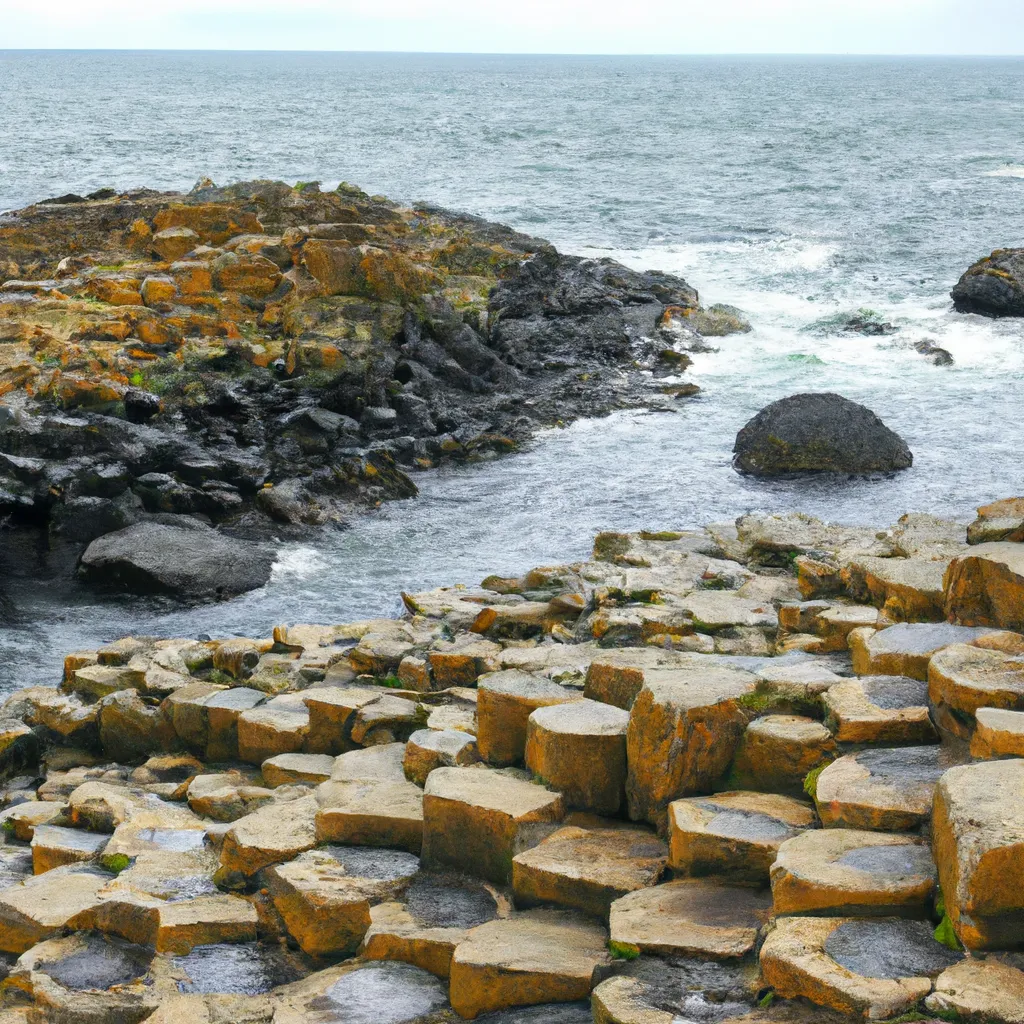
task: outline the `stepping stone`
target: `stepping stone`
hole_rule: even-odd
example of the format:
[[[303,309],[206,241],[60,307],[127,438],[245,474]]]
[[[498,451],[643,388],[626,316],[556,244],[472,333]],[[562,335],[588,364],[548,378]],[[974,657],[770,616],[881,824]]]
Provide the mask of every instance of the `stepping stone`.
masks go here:
[[[1024,711],[1024,657],[1021,652],[1012,654],[966,645],[955,645],[935,654],[929,666],[929,695],[941,727],[962,739],[969,739],[974,728],[978,708],[985,707],[1014,711]]]
[[[552,824],[561,821],[565,812],[562,795],[496,770],[477,767],[473,768],[440,768],[431,773],[427,781],[423,798],[423,866],[433,869],[452,868],[504,886],[512,881],[512,862],[515,855],[534,845],[553,830]]]
[[[756,670],[757,697],[763,695],[770,698],[771,706],[784,710],[791,709],[797,713],[820,713],[822,695],[832,687],[843,681],[843,677],[837,674],[828,660],[817,658],[794,662],[784,656],[776,659],[767,659],[768,664]],[[781,664],[772,665],[771,661],[777,661]]]
[[[888,675],[907,676],[924,681],[928,678],[928,665],[933,655],[943,648],[972,641],[984,636],[993,630],[946,624],[902,623],[879,630],[857,629],[851,632],[849,639],[854,671],[858,675]]]
[[[1024,549],[1020,544],[1004,542],[978,544],[968,553],[953,560],[946,574],[946,615],[967,626],[992,626],[1024,633]]]
[[[451,963],[449,992],[452,1006],[461,1017],[472,1019],[485,1012],[546,1003],[575,1002],[589,997],[595,970],[610,962],[606,948],[607,934],[603,926],[563,911],[527,911],[514,918],[489,922],[472,929],[466,939],[456,947]]]
[[[761,791],[799,797],[804,795],[803,784],[808,773],[820,765],[833,759],[836,749],[835,741],[827,728],[813,719],[791,715],[769,715],[755,720],[748,726],[740,742],[729,778],[730,784],[736,789]]]
[[[1024,712],[987,708],[978,708],[976,715],[976,728],[972,737],[970,750],[971,756],[980,759],[992,759],[1006,757],[1024,757]]]
[[[118,761],[133,761],[159,751],[172,749],[176,744],[174,731],[160,707],[147,702],[134,690],[122,690],[103,698],[99,703],[99,732],[100,744],[106,757]]]
[[[927,746],[871,749],[842,757],[823,770],[816,780],[815,801],[823,826],[898,832],[913,831],[928,821],[931,815],[935,785],[946,770],[956,763],[954,754],[945,746]]]
[[[806,832],[782,843],[770,872],[775,915],[810,914],[837,916],[898,916],[928,918],[936,885],[936,871],[929,846],[916,837],[848,829],[819,829]]]
[[[51,825],[40,825],[35,827],[31,845],[34,873],[38,875],[62,866],[96,860],[107,845],[110,838],[108,835],[92,833],[81,830]]]
[[[330,779],[335,759],[330,755],[290,753],[277,755],[263,762],[261,769],[263,777],[269,787],[275,788],[284,785],[294,785],[298,784],[317,785]]]
[[[122,889],[163,900],[187,900],[204,896],[217,895],[219,891],[213,881],[213,876],[218,866],[218,856],[211,847],[184,851],[149,850],[138,854],[129,867],[122,871],[103,889],[104,895]]]
[[[494,891],[484,884],[458,876],[436,875],[421,875],[413,881],[401,902],[382,903],[369,908],[370,923],[358,955],[366,959],[403,961],[443,978],[449,977],[452,956],[456,947],[467,938],[469,930],[496,918],[507,916]]]
[[[313,956],[350,955],[357,949],[371,923],[370,908],[376,903],[399,898],[419,869],[419,858],[405,852],[390,850],[365,850],[357,848],[327,847],[303,853],[289,863],[272,866],[265,873],[265,884],[291,936],[305,953]]]
[[[721,875],[734,880],[767,886],[770,869],[780,845],[806,829],[816,827],[816,817],[810,803],[784,796],[751,792],[732,792],[675,801],[669,808],[669,866],[679,875]]]
[[[449,729],[439,730],[428,728],[416,732],[411,735],[405,749],[403,767],[406,778],[420,786],[425,785],[427,777],[435,768],[463,766],[476,763],[480,760],[475,737],[465,732]]]
[[[646,681],[631,709],[627,737],[628,774],[626,787],[630,819],[663,825],[667,806],[674,799],[712,790],[713,783],[726,772],[749,717],[740,699],[754,690],[754,676],[744,671],[712,666],[683,670],[645,673]]]
[[[22,842],[31,842],[36,827],[49,824],[65,817],[65,805],[55,801],[44,801],[30,800],[5,808],[0,814],[0,822],[5,833]]]
[[[437,707],[431,710],[427,719],[427,728],[436,731],[450,730],[467,733],[475,738],[477,729],[476,724],[476,703],[468,703],[460,701],[454,704]]]
[[[199,775],[205,772],[206,768],[200,761],[188,755],[166,754],[151,757],[141,766],[133,771],[129,777],[130,783],[167,800],[182,800],[186,797],[189,785]]]
[[[309,713],[301,693],[291,693],[275,697],[258,707],[241,713],[237,719],[238,755],[241,760],[253,764],[260,765],[266,760],[279,754],[303,752],[309,727]]]
[[[224,773],[199,775],[190,783],[187,793],[188,805],[193,812],[220,822],[233,822],[275,800],[275,791],[256,784],[257,772],[245,773],[235,770]]]
[[[217,877],[227,882],[249,878],[269,865],[294,859],[299,854],[315,846],[317,842],[315,823],[317,800],[311,795],[293,801],[272,803],[235,822],[225,834],[220,859],[221,867]]]
[[[771,911],[772,901],[769,891],[725,885],[718,881],[699,879],[683,879],[629,893],[611,905],[609,926],[612,949],[626,949],[668,956],[691,955],[718,959],[744,956],[754,948],[760,929],[767,921]]]
[[[848,588],[859,597],[866,591],[872,601],[889,620],[899,622],[941,622],[945,617],[943,579],[949,559],[913,558],[882,558],[870,557],[857,557],[844,567],[844,576],[850,580]]]
[[[251,688],[239,686],[229,689],[209,683],[196,683],[176,691],[163,702],[163,707],[168,712],[177,735],[183,744],[194,753],[208,761],[230,761],[238,758],[237,724],[240,715],[266,702],[266,694]]]
[[[38,943],[62,933],[68,922],[97,903],[99,890],[110,880],[109,875],[72,866],[52,870],[27,879],[0,892],[0,950],[19,955]]]
[[[536,846],[515,856],[512,863],[512,883],[517,905],[523,907],[550,904],[577,910],[605,920],[612,902],[627,894],[656,884],[667,866],[668,849],[654,833],[633,829],[589,829],[566,827],[555,832]]]
[[[406,740],[415,729],[418,718],[418,705],[414,701],[389,693],[385,693],[372,702],[364,705],[356,712],[351,722],[351,741],[361,747]]]
[[[924,681],[902,676],[877,675],[844,680],[829,690],[824,697],[827,719],[839,743],[880,744],[925,744],[937,741],[938,735],[931,721],[928,702],[928,684]]]
[[[896,919],[864,920],[845,918],[790,917],[780,919],[760,950],[760,961],[764,981],[785,999],[805,998],[821,1006],[875,1020],[910,1012],[931,991],[934,978],[962,957],[933,939],[931,923]]]
[[[139,795],[133,795],[126,787],[95,781],[88,781],[77,787],[68,797],[68,811],[71,823],[76,827],[111,833],[128,819],[139,806]]]
[[[443,982],[430,973],[405,963],[379,962],[350,962],[318,972],[275,995],[274,1020],[283,1024],[299,1024],[316,1021],[326,1024],[407,1024],[446,1019],[440,1014],[448,1005],[446,988]]]
[[[115,830],[104,852],[104,859],[118,855],[135,857],[142,853],[160,850],[172,852],[186,852],[204,849],[208,823],[180,805],[166,803],[150,798],[148,802],[135,809],[130,817]]]
[[[498,661],[501,651],[500,644],[474,637],[459,637],[455,642],[437,641],[427,656],[433,681],[432,689],[441,690],[455,686],[470,687],[475,686],[480,675],[496,671],[499,667]]]
[[[934,992],[924,1001],[927,1010],[946,1019],[984,1021],[988,1024],[1024,1024],[1024,971],[994,959],[981,960],[965,959],[942,973],[936,981]]]
[[[393,847],[419,854],[423,841],[424,823],[423,790],[403,777],[401,781],[329,781],[318,787],[316,795],[318,810],[316,817],[316,841],[355,845]]]
[[[311,752],[336,755],[352,749],[351,730],[356,713],[363,707],[376,701],[382,695],[380,687],[341,686],[337,687],[326,686],[304,691],[304,699],[309,712],[309,730],[306,748]]]
[[[483,675],[478,682],[477,723],[477,739],[480,755],[486,762],[500,767],[522,763],[525,751],[528,719],[536,709],[580,699],[580,693],[568,689],[543,676],[512,670]]]
[[[879,611],[875,606],[835,604],[825,601],[809,601],[796,604],[784,605],[779,609],[780,628],[791,634],[809,634],[818,638],[813,653],[845,652],[848,648],[848,635],[855,628],[879,628]]]
[[[85,704],[79,697],[66,694],[55,688],[43,687],[33,687],[19,692],[19,696],[25,707],[23,717],[25,724],[38,729],[46,737],[62,745],[94,748],[98,739],[98,725],[100,708],[98,704]]]
[[[401,782],[406,781],[403,767],[406,748],[405,743],[390,743],[347,752],[336,757],[331,777],[331,781],[386,781]]]
[[[617,815],[624,803],[626,771],[626,734],[630,715],[624,710],[583,698],[570,703],[541,708],[531,714],[528,721],[525,758],[528,769],[545,784],[562,793],[566,806],[605,815]]]
[[[1024,948],[1024,815],[1024,760],[1017,759],[960,766],[948,770],[936,788],[933,828],[933,847],[946,908],[960,941],[971,950]]]

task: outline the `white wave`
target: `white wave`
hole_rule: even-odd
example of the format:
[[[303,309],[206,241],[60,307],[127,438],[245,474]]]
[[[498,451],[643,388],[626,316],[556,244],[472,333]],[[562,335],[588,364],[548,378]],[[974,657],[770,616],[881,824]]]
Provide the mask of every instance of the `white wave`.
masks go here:
[[[296,579],[307,579],[323,571],[326,567],[326,562],[320,553],[314,547],[302,545],[281,548],[272,567],[272,576],[276,578],[286,576]]]
[[[1013,178],[1024,179],[1024,166],[1014,165],[1008,165],[991,171],[985,172],[982,176],[1000,178]]]

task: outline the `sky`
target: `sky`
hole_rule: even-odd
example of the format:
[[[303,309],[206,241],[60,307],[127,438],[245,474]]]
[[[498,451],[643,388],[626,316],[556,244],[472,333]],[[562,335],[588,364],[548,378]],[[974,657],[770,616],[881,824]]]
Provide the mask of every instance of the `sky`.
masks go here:
[[[170,4],[135,0],[49,0],[45,3],[0,0],[0,50],[19,48],[344,50],[511,53],[750,53],[1024,54],[1024,0],[285,0],[171,0]]]

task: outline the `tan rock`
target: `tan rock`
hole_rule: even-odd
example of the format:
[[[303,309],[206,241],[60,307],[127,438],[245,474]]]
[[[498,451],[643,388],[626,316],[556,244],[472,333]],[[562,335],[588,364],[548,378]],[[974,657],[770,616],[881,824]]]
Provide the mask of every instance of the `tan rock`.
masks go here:
[[[161,259],[167,261],[179,260],[185,255],[197,247],[201,242],[199,235],[187,227],[174,227],[155,232],[150,240],[150,245],[157,256]]]
[[[1015,759],[954,767],[943,775],[935,791],[935,812],[933,824],[933,847],[946,908],[960,941],[971,950],[1024,948],[1024,888],[1020,883],[1024,870],[1024,760]]]
[[[187,793],[188,806],[196,813],[220,822],[233,822],[265,805],[274,801],[276,795],[273,790],[257,785],[254,780],[255,773],[244,774],[236,770],[223,773],[199,775],[190,783]]]
[[[985,635],[984,630],[945,624],[901,623],[878,631],[855,629],[850,634],[849,640],[854,670],[859,675],[882,675],[907,676],[924,681],[928,676],[928,665],[933,655],[944,648],[956,644],[967,643]]]
[[[668,956],[695,956],[720,959],[744,956],[755,946],[760,928],[766,923],[771,910],[771,896],[766,891],[727,885],[715,880],[682,879],[631,893],[615,901],[611,906],[609,927],[611,942],[617,946]]]
[[[480,759],[475,738],[467,733],[451,729],[439,730],[429,728],[413,733],[406,746],[403,765],[406,778],[423,787],[430,772],[439,767],[455,767],[477,763]]]
[[[194,779],[205,770],[204,765],[192,756],[179,754],[164,754],[151,757],[142,765],[131,773],[128,780],[132,785],[143,788],[148,792],[168,800],[182,800],[186,797],[189,786]]]
[[[823,826],[901,832],[912,831],[928,821],[931,815],[935,786],[944,771],[954,763],[952,752],[941,746],[872,749],[842,757],[826,768],[817,778],[815,800]]]
[[[624,804],[626,771],[626,734],[630,715],[624,710],[586,699],[540,708],[532,713],[528,719],[525,758],[528,769],[546,785],[562,793],[567,808],[575,808],[607,815],[616,815]]]
[[[813,809],[808,803],[785,796],[750,792],[719,793],[712,797],[693,797],[675,801],[669,806],[669,865],[679,875],[720,875],[736,880],[761,885],[767,885],[770,867],[782,842],[817,824]]]
[[[450,974],[450,998],[452,1006],[463,1018],[472,1019],[483,1013],[511,1007],[582,1000],[589,997],[595,970],[609,961],[605,947],[607,935],[603,927],[565,912],[537,910],[522,914],[513,919],[492,921],[472,930],[453,955]]]
[[[839,743],[931,743],[939,738],[931,721],[928,703],[928,686],[925,681],[898,676],[878,675],[844,680],[829,690],[823,697],[829,723]]]
[[[68,922],[97,902],[99,891],[108,879],[103,874],[78,871],[73,866],[56,869],[27,879],[0,892],[0,950],[11,953],[21,954],[43,940],[61,934]]]
[[[478,768],[437,768],[427,780],[423,798],[423,862],[429,868],[454,868],[499,884],[508,884],[512,878],[512,861],[517,854],[535,844],[552,830],[551,825],[561,820],[565,812],[561,795],[498,771]]]
[[[104,697],[99,703],[99,734],[102,747],[106,756],[119,761],[133,761],[157,752],[171,749],[174,745],[175,735],[171,724],[160,708],[144,700],[135,689],[124,689]]]
[[[38,875],[62,866],[94,861],[101,855],[109,840],[109,836],[64,827],[44,824],[35,826],[31,843],[34,873]]]
[[[317,785],[330,779],[335,759],[331,755],[287,753],[275,756],[264,761],[261,768],[263,777],[269,787],[300,784]]]
[[[75,746],[93,747],[96,743],[100,708],[97,704],[86,704],[78,697],[65,694],[56,688],[42,687],[33,687],[18,693],[18,700],[25,706],[22,715],[26,724],[39,728],[42,733],[60,743]]]
[[[854,560],[844,570],[844,577],[854,581],[851,589],[857,592],[866,591],[872,601],[889,620],[897,622],[941,622],[944,618],[943,576],[950,559],[865,557]]]
[[[414,701],[392,694],[383,694],[374,701],[364,705],[356,712],[351,724],[351,738],[353,743],[362,746],[406,740],[420,720],[418,714],[418,706]]]
[[[737,750],[729,783],[740,789],[778,793],[793,796],[803,796],[803,780],[812,769],[833,759],[837,748],[832,735],[824,725],[809,718],[791,715],[770,715],[755,720],[748,725]]]
[[[97,832],[112,832],[130,817],[139,802],[138,797],[132,795],[125,787],[97,781],[87,781],[75,789],[70,795],[68,801],[69,816],[72,825],[78,828],[87,828]]]
[[[929,846],[917,837],[849,829],[822,829],[808,831],[782,843],[770,871],[775,915],[810,914],[834,916],[902,916],[926,918],[930,910],[936,882],[936,873]]]
[[[644,684],[644,669],[640,667],[607,662],[596,659],[590,665],[587,671],[584,690],[584,696],[622,709],[629,710]]]
[[[417,785],[404,779],[400,781],[383,780],[371,781],[329,781],[318,787],[316,797],[319,808],[316,817],[316,833],[318,841],[358,845],[392,847],[418,853],[422,847],[424,826],[423,792]]]
[[[1024,1024],[1024,971],[994,959],[983,960],[969,959],[955,965],[942,973],[935,983],[935,991],[924,1001],[928,1011],[961,1021],[982,1021],[986,1024]]]
[[[969,739],[974,730],[975,716],[979,708],[984,707],[1024,712],[1024,657],[1019,653],[1008,654],[998,650],[988,650],[965,644],[958,644],[937,653],[929,663],[929,699],[935,706],[937,719],[943,728],[964,739]]]
[[[499,667],[498,658],[501,652],[500,645],[492,641],[480,639],[474,635],[472,639],[468,637],[451,642],[443,641],[437,642],[427,656],[430,667],[434,689],[446,689],[453,686],[474,686],[480,675],[497,671]]]
[[[221,864],[223,871],[249,877],[271,864],[287,861],[317,844],[315,821],[317,809],[316,797],[308,796],[290,802],[270,804],[236,821],[225,835],[221,855]]]
[[[754,690],[754,677],[746,672],[711,666],[701,669],[645,673],[645,683],[632,708],[627,733],[628,770],[626,787],[630,819],[662,824],[667,806],[673,799],[711,790],[715,781],[726,772],[749,717],[739,699]]]
[[[249,763],[258,765],[279,754],[303,752],[309,728],[310,716],[301,693],[278,696],[251,710],[243,711],[237,718],[237,727],[239,758]]]
[[[303,696],[309,712],[309,731],[306,745],[309,752],[324,754],[339,754],[352,749],[351,729],[355,714],[364,706],[370,704],[381,696],[380,688],[351,686],[335,687],[330,686],[308,691]]]
[[[569,826],[555,832],[536,846],[515,856],[512,862],[512,884],[518,906],[525,907],[550,904],[580,911],[605,920],[612,902],[629,893],[656,884],[667,865],[668,848],[652,833],[635,829],[587,829]]]
[[[1024,712],[987,708],[979,708],[976,713],[976,728],[972,737],[970,750],[972,757],[980,759],[991,759],[1003,757],[1024,757]]]
[[[522,762],[526,745],[527,723],[531,714],[538,708],[580,699],[580,694],[564,687],[544,677],[518,671],[504,671],[483,676],[478,680],[477,726],[478,749],[483,759],[496,766],[506,766]]]
[[[1024,542],[1024,498],[1008,498],[977,508],[978,518],[967,529],[967,540],[969,544],[974,545],[1003,541],[1008,542]]]
[[[953,560],[948,568],[945,579],[946,604],[945,611],[950,618],[966,626],[992,626],[1024,633],[1024,548],[1019,544],[1007,542],[977,544],[969,553]]]
[[[64,817],[65,811],[64,805],[55,801],[42,801],[30,800],[6,808],[0,812],[0,825],[16,839],[22,842],[31,842],[36,827],[56,822]]]

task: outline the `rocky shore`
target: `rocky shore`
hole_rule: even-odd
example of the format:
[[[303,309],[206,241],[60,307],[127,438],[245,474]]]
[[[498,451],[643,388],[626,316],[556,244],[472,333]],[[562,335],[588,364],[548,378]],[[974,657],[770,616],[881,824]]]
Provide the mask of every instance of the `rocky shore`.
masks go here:
[[[270,560],[237,545],[344,520],[356,509],[415,494],[414,471],[450,461],[486,458],[513,451],[539,428],[628,407],[667,408],[698,390],[680,377],[705,337],[749,329],[734,309],[704,308],[687,282],[658,272],[636,273],[614,262],[561,255],[545,242],[491,223],[427,206],[406,209],[347,185],[327,194],[316,185],[258,181],[220,188],[203,181],[189,194],[104,190],[86,197],[67,195],[0,217],[0,498],[5,569],[42,556],[61,571],[73,570],[90,542],[133,527],[80,565],[84,575],[136,590],[188,597],[228,596],[264,581]],[[198,543],[213,549],[210,575],[224,579],[220,590],[154,558],[153,550],[192,549]],[[200,530],[202,522],[219,531],[201,539],[170,530]],[[230,571],[241,560],[252,564],[242,578]]]
[[[750,516],[697,531],[598,535],[590,561],[405,596],[404,618],[334,625],[281,624],[271,637],[208,642],[134,637],[67,656],[63,680],[15,693],[2,708],[0,939],[5,975],[0,1023],[434,1024],[473,1018],[493,1024],[772,1024],[834,1024],[861,1019],[944,1020],[1020,1024],[1024,993],[1024,498],[984,507],[970,529],[926,515],[908,515],[889,528],[834,527],[804,515]]]

